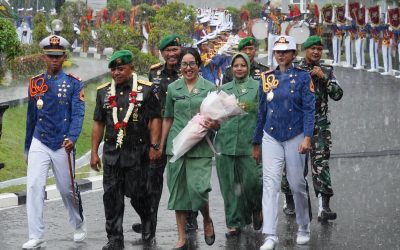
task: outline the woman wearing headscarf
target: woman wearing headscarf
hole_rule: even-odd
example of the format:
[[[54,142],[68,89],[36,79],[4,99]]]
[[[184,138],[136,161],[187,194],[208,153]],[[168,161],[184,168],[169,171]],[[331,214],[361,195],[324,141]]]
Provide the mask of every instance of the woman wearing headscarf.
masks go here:
[[[294,199],[296,211],[296,221],[299,226],[296,240],[297,244],[306,244],[310,239],[310,230],[311,214],[308,190],[308,185],[306,179],[307,169],[305,165],[305,153],[311,149],[311,138],[313,134],[314,126],[315,105],[314,86],[307,71],[294,67],[293,62],[297,55],[295,39],[289,36],[278,36],[274,44],[274,55],[278,65],[277,69],[263,72],[260,89],[260,95],[259,110],[253,144],[253,155],[259,163],[262,154],[263,171],[263,195],[262,202],[264,221],[262,233],[267,235],[260,250],[274,249],[278,242],[277,230],[279,203],[279,193],[283,168],[286,164],[287,177]],[[260,145],[262,143],[262,153]]]
[[[220,154],[217,158],[217,172],[219,180],[221,192],[224,200],[224,205],[227,230],[226,237],[228,238],[239,235],[241,228],[248,224],[253,220],[253,226],[255,230],[259,230],[262,226],[261,199],[262,198],[261,165],[256,163],[252,155],[252,146],[251,141],[255,128],[258,110],[259,88],[259,82],[250,77],[250,60],[246,54],[242,53],[238,53],[232,58],[231,66],[233,77],[232,81],[222,86],[221,90],[229,94],[235,95],[241,108],[247,113],[244,115],[234,117],[224,122],[218,132],[216,139],[217,148]]]
[[[213,153],[205,139],[200,142],[191,149],[184,155],[174,162],[170,162],[172,155],[172,141],[186,125],[200,110],[200,105],[209,92],[215,90],[215,85],[206,80],[198,74],[201,64],[201,59],[198,51],[192,48],[187,48],[182,51],[180,62],[182,77],[168,86],[162,130],[161,143],[160,148],[162,150],[166,144],[167,164],[167,184],[169,189],[170,195],[168,203],[168,209],[175,210],[178,233],[178,241],[174,249],[187,249],[188,245],[186,240],[185,227],[188,211],[200,211],[203,216],[205,242],[209,245],[213,244],[215,240],[215,235],[213,223],[209,213],[208,194],[211,190],[210,180],[211,176],[212,162]],[[207,120],[203,126],[208,129],[215,129],[219,127],[218,121]]]

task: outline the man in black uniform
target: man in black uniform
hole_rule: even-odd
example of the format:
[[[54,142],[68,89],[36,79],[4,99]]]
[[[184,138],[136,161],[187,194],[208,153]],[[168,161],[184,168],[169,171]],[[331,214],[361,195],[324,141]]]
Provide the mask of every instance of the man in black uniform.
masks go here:
[[[254,60],[258,47],[257,40],[253,37],[246,37],[242,39],[241,39],[238,45],[238,50],[243,53],[247,54],[250,60],[251,65],[250,70],[250,75],[256,80],[260,80],[262,71],[263,72],[269,70],[269,69],[270,68],[265,65]],[[224,84],[233,80],[233,74],[232,69],[230,66],[225,70],[222,82]]]
[[[159,102],[152,91],[151,83],[137,79],[137,75],[133,71],[132,59],[134,55],[130,51],[124,50],[113,53],[109,63],[113,80],[98,87],[92,134],[91,167],[98,171],[101,167],[100,159],[98,155],[98,147],[104,136],[103,161],[104,166],[103,181],[104,194],[103,198],[106,220],[106,229],[108,241],[103,250],[124,248],[124,240],[122,224],[124,211],[124,194],[131,199],[131,203],[141,219],[143,225],[142,238],[144,242],[151,242],[155,235],[151,229],[150,209],[151,205],[149,195],[146,186],[148,175],[148,169],[152,162],[160,159],[161,153],[158,149],[161,127],[161,111]]]

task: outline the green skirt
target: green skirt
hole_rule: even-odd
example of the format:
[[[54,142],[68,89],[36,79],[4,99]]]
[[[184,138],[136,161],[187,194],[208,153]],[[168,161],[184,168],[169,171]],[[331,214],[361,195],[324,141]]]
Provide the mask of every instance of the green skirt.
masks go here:
[[[168,162],[172,156],[168,156],[167,163],[167,183],[170,194],[168,205],[168,209],[173,210],[178,210],[197,211],[201,209],[208,200],[208,194],[211,190],[211,186],[210,182],[212,166],[212,157],[191,158],[184,156],[173,163]]]

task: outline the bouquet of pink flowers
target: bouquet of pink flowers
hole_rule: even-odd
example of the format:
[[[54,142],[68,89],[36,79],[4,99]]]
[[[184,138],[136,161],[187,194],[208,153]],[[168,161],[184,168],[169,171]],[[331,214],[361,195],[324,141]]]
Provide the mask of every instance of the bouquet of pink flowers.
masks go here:
[[[223,91],[215,91],[208,94],[208,95],[202,102],[199,113],[192,118],[185,127],[173,140],[173,145],[172,150],[173,156],[170,160],[170,162],[174,162],[182,156],[205,137],[212,150],[216,153],[210,139],[207,135],[208,131],[204,124],[207,119],[217,120],[220,124],[226,120],[234,116],[245,114],[238,104],[236,97],[233,95],[229,95]]]

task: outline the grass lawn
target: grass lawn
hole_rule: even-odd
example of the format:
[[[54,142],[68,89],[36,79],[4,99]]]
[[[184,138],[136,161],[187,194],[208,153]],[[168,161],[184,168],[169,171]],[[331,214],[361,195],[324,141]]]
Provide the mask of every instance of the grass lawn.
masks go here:
[[[0,182],[11,179],[26,176],[26,164],[24,158],[24,145],[26,122],[27,103],[22,105],[10,108],[6,111],[3,117],[3,133],[0,142],[0,162],[5,163],[5,168],[0,170]],[[76,145],[77,153],[77,159],[85,153],[90,150],[91,144],[91,134],[93,114],[95,106],[96,92],[96,87],[102,83],[110,80],[111,79],[106,79],[97,83],[92,83],[85,86],[85,96],[86,108],[84,122],[81,134]],[[80,169],[79,172],[89,172],[90,167]],[[77,178],[84,175],[79,174]],[[6,191],[0,190],[0,193]]]

